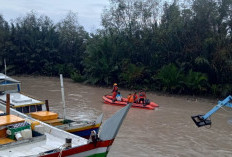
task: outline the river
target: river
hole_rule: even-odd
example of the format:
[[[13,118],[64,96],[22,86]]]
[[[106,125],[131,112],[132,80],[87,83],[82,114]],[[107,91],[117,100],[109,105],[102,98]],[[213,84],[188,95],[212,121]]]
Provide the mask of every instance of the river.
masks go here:
[[[213,106],[217,104],[217,100],[210,99],[175,96],[165,96],[154,93],[147,93],[147,97],[152,101],[156,102],[160,107],[154,110],[146,110],[134,108],[131,108],[124,122],[121,127],[108,155],[108,157],[232,157],[232,124],[230,123],[232,118],[232,109],[228,108],[221,109],[211,117],[212,123],[211,128],[201,127],[202,128],[197,128],[191,119],[191,115],[203,114],[209,111]],[[96,117],[102,113],[104,113],[104,120],[110,117],[110,116],[121,108],[120,106],[116,106],[104,104],[102,100],[102,96],[110,92],[110,88],[95,87],[76,83],[69,79],[64,79],[64,85],[66,104],[67,108],[66,110],[67,116],[77,120],[95,120]],[[49,99],[50,110],[57,112],[62,116],[62,104],[59,78],[47,77],[13,76],[15,77],[12,77],[22,82],[22,92],[33,96],[41,100]],[[134,91],[120,90],[122,95],[126,96]]]

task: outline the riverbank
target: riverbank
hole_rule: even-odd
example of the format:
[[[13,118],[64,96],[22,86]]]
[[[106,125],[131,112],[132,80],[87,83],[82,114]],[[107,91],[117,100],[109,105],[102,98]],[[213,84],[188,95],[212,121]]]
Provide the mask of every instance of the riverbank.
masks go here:
[[[154,95],[168,97],[180,97],[187,100],[196,101],[204,101],[209,102],[207,101],[213,102],[218,101],[224,99],[224,97],[218,97],[211,95],[194,95],[180,94],[176,94],[159,91],[147,91],[147,93],[150,93]],[[42,78],[59,79],[59,76],[55,77],[51,76],[33,75],[15,75],[12,77],[18,77],[36,78]],[[111,93],[112,87],[113,86],[106,86],[94,85],[82,83],[78,83],[76,84],[81,84],[85,86],[96,88],[102,88],[107,89],[110,91],[105,94],[107,94]],[[128,91],[128,93],[131,93],[135,91],[139,92],[139,90],[135,90],[127,89],[123,87],[122,86],[121,88],[119,83],[119,90]],[[66,79],[68,82],[73,83],[77,83],[72,80],[73,79],[67,78],[63,78]]]

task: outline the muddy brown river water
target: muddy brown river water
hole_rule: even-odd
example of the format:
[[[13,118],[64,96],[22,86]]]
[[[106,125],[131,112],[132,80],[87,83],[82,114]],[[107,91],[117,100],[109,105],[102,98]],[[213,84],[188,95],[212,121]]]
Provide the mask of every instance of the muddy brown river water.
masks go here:
[[[232,118],[232,110],[227,108],[222,109],[214,114],[211,118],[213,124],[210,130],[204,127],[200,128],[197,128],[191,119],[191,115],[203,114],[209,111],[213,106],[217,104],[217,100],[197,98],[192,98],[177,96],[164,96],[153,93],[147,93],[148,98],[161,106],[155,110],[146,110],[134,108],[131,108],[124,122],[121,127],[113,145],[108,155],[110,157],[232,157],[232,125],[230,122]],[[95,120],[96,117],[102,113],[104,113],[104,119],[106,119],[122,107],[119,106],[115,106],[104,104],[102,100],[102,96],[109,93],[112,89],[108,88],[102,88],[89,86],[76,83],[69,79],[64,79],[64,87],[67,110],[67,116],[79,120]],[[57,112],[62,116],[62,104],[59,78],[39,77],[21,77],[12,77],[22,82],[22,92],[33,96],[41,100],[49,99],[50,110]],[[133,91],[120,90],[122,95],[125,96]]]

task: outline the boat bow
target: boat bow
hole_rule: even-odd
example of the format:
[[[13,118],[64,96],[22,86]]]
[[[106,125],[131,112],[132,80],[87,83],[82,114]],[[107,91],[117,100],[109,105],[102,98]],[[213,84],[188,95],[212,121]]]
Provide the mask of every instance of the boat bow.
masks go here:
[[[112,116],[112,117],[105,121],[101,128],[99,137],[100,139],[100,140],[104,141],[109,140],[113,140],[116,136],[119,130],[121,125],[127,114],[132,104],[131,103],[129,104],[125,107],[120,110]]]

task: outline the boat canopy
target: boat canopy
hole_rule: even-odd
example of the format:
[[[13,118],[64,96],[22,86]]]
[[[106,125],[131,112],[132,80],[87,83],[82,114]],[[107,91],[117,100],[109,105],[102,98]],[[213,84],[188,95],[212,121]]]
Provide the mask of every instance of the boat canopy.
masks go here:
[[[0,73],[0,86],[11,85],[16,85],[21,83],[21,82],[10,77],[9,77],[2,73]]]

